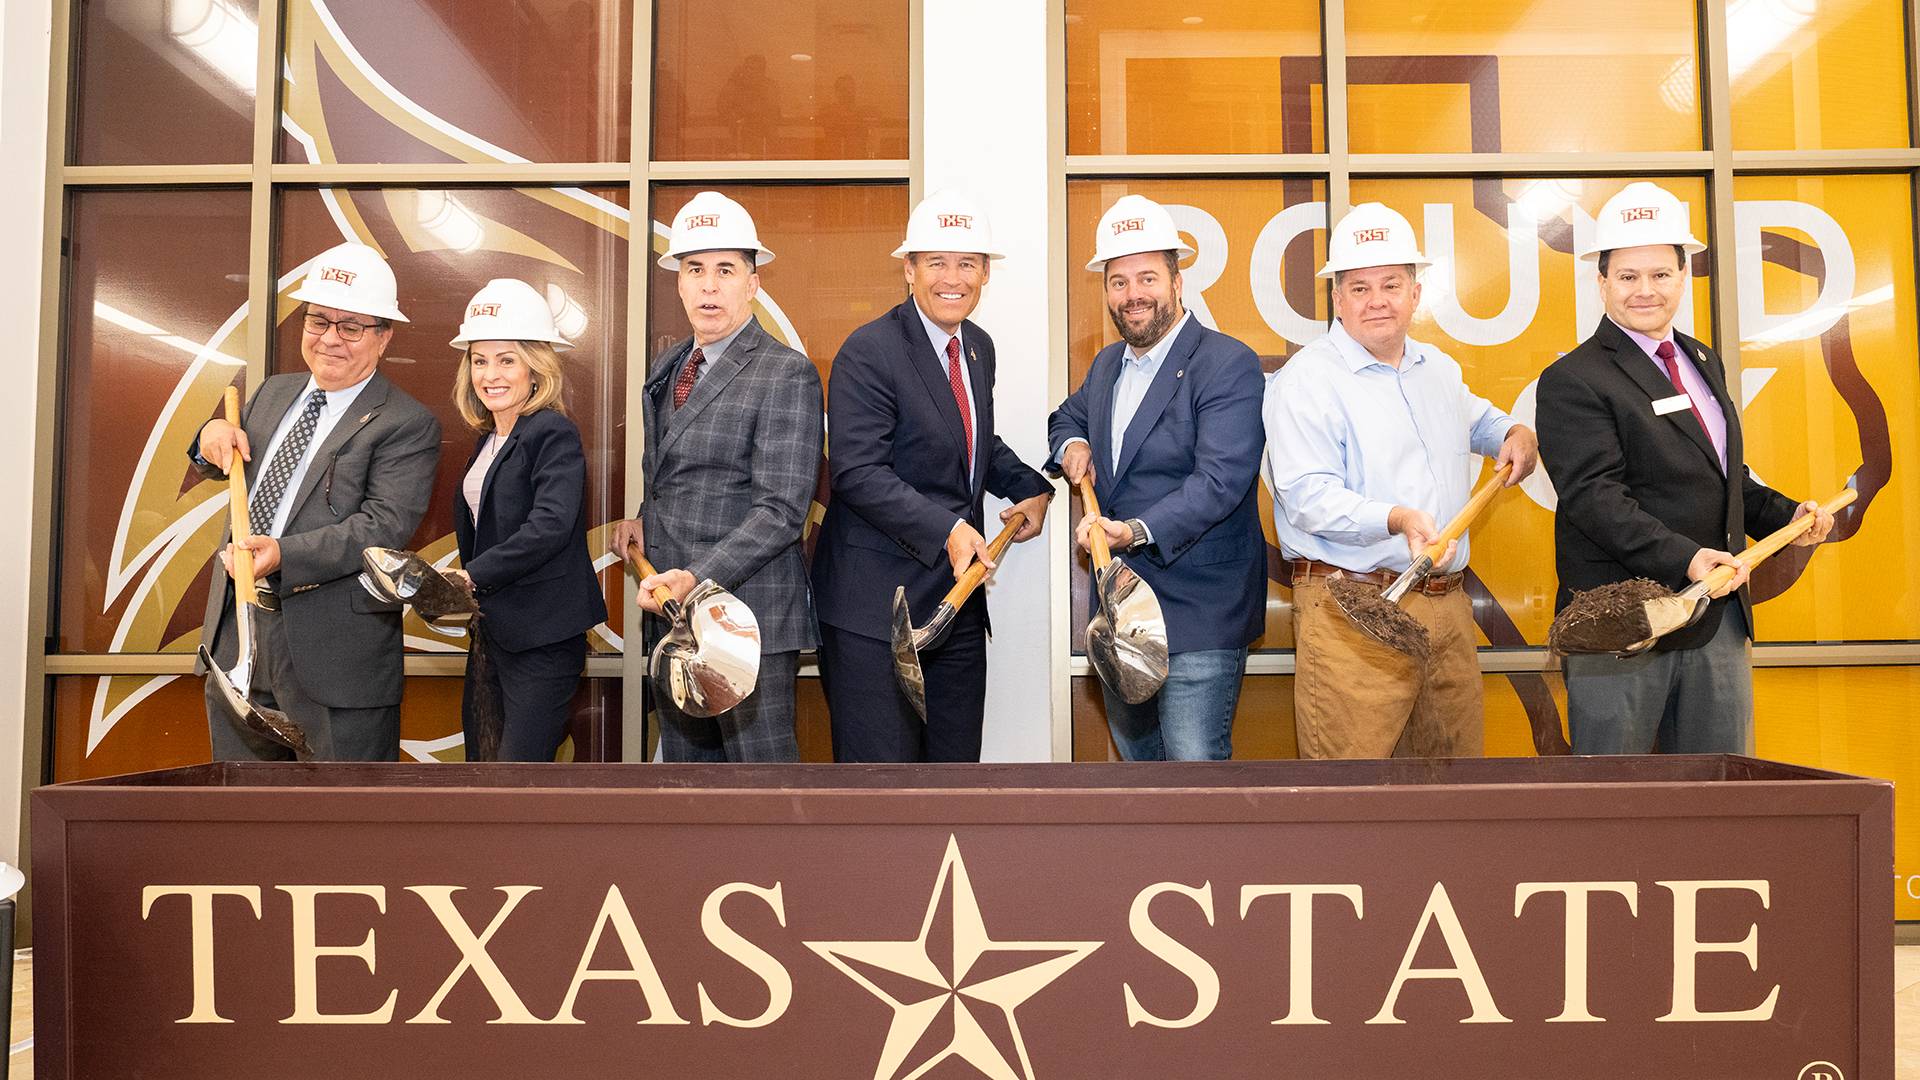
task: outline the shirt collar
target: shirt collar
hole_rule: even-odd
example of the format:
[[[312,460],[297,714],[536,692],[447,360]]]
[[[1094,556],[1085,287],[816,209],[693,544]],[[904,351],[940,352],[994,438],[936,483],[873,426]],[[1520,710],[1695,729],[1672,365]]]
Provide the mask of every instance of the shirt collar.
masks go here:
[[[734,342],[752,320],[751,314],[748,319],[744,321],[730,333],[707,345],[700,345],[696,340],[693,346],[702,350],[704,362],[711,363],[723,357]]]
[[[936,354],[944,365],[946,358],[946,347],[949,340],[962,336],[959,329],[951,335],[933,322],[919,307],[917,298],[913,302],[914,309],[920,320]],[[962,354],[965,355],[965,342],[962,338]]]
[[[1183,311],[1182,317],[1155,343],[1143,354],[1138,354],[1130,344],[1123,349],[1122,361],[1138,361],[1143,366],[1156,366],[1164,360],[1192,315],[1190,311]]]
[[[325,411],[332,416],[339,416],[349,407],[377,372],[377,367],[375,372],[370,372],[366,378],[351,386],[326,392]],[[317,380],[310,374],[305,386],[295,401],[303,404],[317,387]]]
[[[1675,341],[1671,325],[1668,329],[1666,336],[1660,339],[1656,339],[1621,325],[1615,321],[1616,326],[1624,332],[1650,358],[1659,362],[1656,353],[1657,347],[1664,341]],[[1676,340],[1675,345],[1677,351],[1678,346]]]
[[[1348,333],[1342,323],[1336,317],[1327,335],[1351,371],[1356,373],[1371,365],[1378,365],[1393,370],[1391,366],[1378,359]],[[1420,365],[1425,362],[1425,345],[1409,336],[1404,340],[1403,367]]]

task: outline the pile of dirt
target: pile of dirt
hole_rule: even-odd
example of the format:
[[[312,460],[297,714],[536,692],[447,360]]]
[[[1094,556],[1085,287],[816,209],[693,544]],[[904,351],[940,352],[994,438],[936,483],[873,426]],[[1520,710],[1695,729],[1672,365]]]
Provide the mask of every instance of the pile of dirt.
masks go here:
[[[1550,626],[1548,640],[1549,649],[1560,655],[1593,654],[1619,652],[1653,635],[1645,613],[1646,601],[1674,596],[1671,590],[1649,579],[1635,578],[1576,593]]]
[[[1377,587],[1336,575],[1325,580],[1329,593],[1353,622],[1385,644],[1422,662],[1428,658],[1430,647],[1427,629],[1397,605],[1385,600]]]

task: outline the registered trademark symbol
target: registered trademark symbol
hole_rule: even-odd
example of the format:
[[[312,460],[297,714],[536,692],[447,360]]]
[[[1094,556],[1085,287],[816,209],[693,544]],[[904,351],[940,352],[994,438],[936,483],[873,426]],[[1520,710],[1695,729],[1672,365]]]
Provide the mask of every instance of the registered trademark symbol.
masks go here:
[[[1826,1061],[1816,1061],[1804,1066],[1795,1080],[1845,1080],[1844,1075],[1838,1066]]]

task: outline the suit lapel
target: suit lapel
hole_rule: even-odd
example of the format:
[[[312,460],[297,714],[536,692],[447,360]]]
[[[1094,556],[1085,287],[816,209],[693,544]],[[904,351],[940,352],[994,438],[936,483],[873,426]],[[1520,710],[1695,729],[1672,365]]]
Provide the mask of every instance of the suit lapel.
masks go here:
[[[502,464],[519,444],[520,435],[528,418],[524,416],[518,419],[513,432],[503,439],[483,478],[481,494],[478,502],[479,510],[474,516],[474,523],[477,530],[482,515],[488,508],[494,480]],[[490,432],[488,438],[493,437]]]
[[[1162,413],[1177,391],[1187,363],[1196,347],[1203,329],[1197,319],[1189,318],[1187,326],[1174,341],[1135,413],[1129,422],[1122,443],[1120,463],[1115,471],[1115,480],[1124,475]]]
[[[750,361],[754,350],[758,348],[765,334],[751,318],[720,357],[704,359],[705,370],[698,375],[693,389],[684,405],[678,409],[672,409],[669,396],[666,408],[671,415],[659,448],[664,454],[692,424],[701,412],[716,399]]]
[[[990,409],[992,398],[992,376],[989,370],[990,362],[982,362],[977,342],[984,335],[970,323],[966,323],[961,337],[966,353],[966,370],[972,393],[972,435],[974,446],[968,459],[972,467],[969,479],[970,490],[977,491],[983,484],[987,461],[985,433],[991,426],[983,422],[983,416]]]
[[[1088,401],[1088,439],[1094,462],[1095,475],[1111,482],[1113,478],[1108,476],[1113,459],[1112,428],[1112,410],[1114,389],[1122,367],[1125,345],[1121,343],[1111,357],[1097,357],[1088,377],[1087,387]]]
[[[378,414],[389,396],[391,384],[384,375],[376,371],[353,401],[349,413],[340,418],[313,454],[289,512],[288,521],[293,521],[329,469],[331,460],[347,442]]]
[[[1609,331],[1607,341],[1612,348],[1614,361],[1623,371],[1648,397],[1648,409],[1654,401],[1674,396],[1677,392],[1670,381],[1651,358],[1622,330],[1609,317],[1603,320],[1603,331]],[[1665,415],[1664,419],[1690,440],[1705,454],[1716,471],[1720,470],[1719,456],[1706,432],[1691,409],[1678,409]],[[1708,385],[1713,386],[1713,380],[1708,376]]]
[[[248,438],[251,445],[259,448],[252,461],[246,463],[248,490],[252,491],[266,465],[266,452],[279,425],[305,385],[305,379],[290,376],[286,378],[269,379],[262,384],[255,400],[247,413]]]
[[[945,374],[946,359],[936,352],[926,332],[914,300],[908,299],[896,312],[907,350],[908,364],[917,374],[936,410],[942,416],[955,449],[960,455],[955,464],[964,477],[966,469],[966,444],[961,419],[950,382]]]

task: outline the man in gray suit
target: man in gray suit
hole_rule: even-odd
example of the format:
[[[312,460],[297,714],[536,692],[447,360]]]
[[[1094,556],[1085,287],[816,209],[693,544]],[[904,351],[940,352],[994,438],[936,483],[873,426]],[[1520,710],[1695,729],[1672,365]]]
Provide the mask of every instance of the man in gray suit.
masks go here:
[[[393,273],[376,250],[349,241],[316,257],[294,299],[306,301],[300,350],[310,372],[267,378],[245,407],[239,430],[220,418],[204,424],[188,454],[202,476],[223,480],[236,452],[245,464],[249,489],[250,548],[257,579],[279,608],[263,605],[254,616],[256,647],[249,676],[250,701],[281,710],[304,729],[317,759],[397,760],[403,679],[400,607],[373,599],[357,581],[365,546],[405,547],[428,505],[440,447],[440,425],[431,412],[376,371],[400,314]],[[213,755],[216,760],[287,759],[291,751],[232,722],[210,675],[206,690]],[[223,574],[211,586],[202,639],[216,664],[231,669],[239,654],[232,582]],[[223,538],[222,563],[231,575],[231,535]]]
[[[615,524],[612,549],[625,559],[628,540],[639,541],[659,573],[640,582],[640,606],[658,615],[652,589],[664,585],[681,601],[701,579],[711,579],[740,598],[756,614],[763,652],[755,691],[731,710],[705,720],[683,714],[663,694],[654,698],[662,721],[661,752],[666,761],[795,761],[799,755],[794,730],[794,685],[799,651],[819,644],[801,542],[822,449],[824,418],[822,383],[810,359],[771,338],[751,316],[759,279],[755,268],[772,260],[745,208],[715,191],[698,193],[676,216],[669,250],[658,262],[678,274],[678,291],[694,333],[655,359],[646,383],[644,503],[633,519]]]

